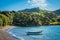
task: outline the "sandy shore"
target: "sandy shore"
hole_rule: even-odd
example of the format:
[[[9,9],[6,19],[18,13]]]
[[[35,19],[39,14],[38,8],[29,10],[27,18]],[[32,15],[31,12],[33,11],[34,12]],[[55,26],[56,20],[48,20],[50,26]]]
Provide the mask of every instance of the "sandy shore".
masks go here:
[[[0,40],[14,40],[6,31],[6,29],[10,28],[14,28],[14,26],[8,26],[0,28]]]

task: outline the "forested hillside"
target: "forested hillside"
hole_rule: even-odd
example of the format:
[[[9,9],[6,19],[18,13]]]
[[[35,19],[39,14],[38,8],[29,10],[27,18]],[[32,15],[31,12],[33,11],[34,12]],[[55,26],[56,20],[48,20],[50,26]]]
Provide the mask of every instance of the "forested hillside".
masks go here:
[[[59,25],[60,23],[60,10],[52,11],[44,10],[37,8],[30,8],[32,9],[28,9],[16,11],[0,11],[0,27],[9,25],[20,26],[36,26],[49,25]]]

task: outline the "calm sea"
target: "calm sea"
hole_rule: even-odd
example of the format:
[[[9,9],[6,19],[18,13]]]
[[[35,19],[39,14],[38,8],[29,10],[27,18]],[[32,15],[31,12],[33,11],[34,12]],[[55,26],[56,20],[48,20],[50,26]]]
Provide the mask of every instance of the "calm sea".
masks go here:
[[[60,40],[60,25],[55,25],[51,26],[43,26],[39,27],[41,26],[31,27],[20,27],[11,29],[9,32],[11,35],[12,36],[15,38],[15,40]],[[39,34],[41,35],[27,35],[27,32],[36,32],[41,31],[42,29],[42,33]],[[14,36],[15,36],[16,37],[14,37]]]

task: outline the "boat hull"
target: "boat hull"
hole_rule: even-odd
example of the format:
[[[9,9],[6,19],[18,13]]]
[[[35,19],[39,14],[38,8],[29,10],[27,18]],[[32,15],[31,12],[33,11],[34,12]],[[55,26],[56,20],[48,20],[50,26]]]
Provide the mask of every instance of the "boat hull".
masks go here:
[[[27,32],[27,35],[39,35],[42,31],[38,32]]]

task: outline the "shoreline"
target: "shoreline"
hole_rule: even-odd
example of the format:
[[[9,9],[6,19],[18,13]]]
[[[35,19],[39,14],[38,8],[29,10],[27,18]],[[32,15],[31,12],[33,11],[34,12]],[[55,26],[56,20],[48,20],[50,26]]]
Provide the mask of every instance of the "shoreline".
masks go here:
[[[19,27],[17,26],[6,26],[1,28],[0,29],[0,40],[14,40],[14,37],[13,37],[8,33],[10,29],[11,30],[13,28]],[[14,36],[19,39],[22,39],[25,40],[21,37],[17,36],[13,34],[13,36]],[[50,24],[49,26],[51,26]]]
[[[6,28],[7,34],[8,32],[10,36],[11,35],[15,40],[17,38],[19,40],[26,40],[20,36],[18,36],[14,34],[11,32],[9,31],[12,29],[17,27],[19,26],[13,26],[11,29],[11,27],[7,29]]]
[[[15,26],[6,26],[1,28],[0,29],[0,40],[14,40],[14,38],[13,37],[8,34],[10,33],[5,32],[8,30],[6,29],[15,28]]]
[[[1,28],[0,29],[0,30],[5,31],[8,29],[13,28],[15,28],[15,26],[5,26]]]

